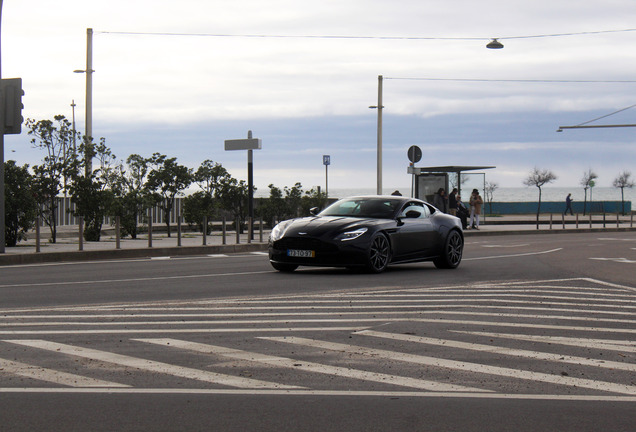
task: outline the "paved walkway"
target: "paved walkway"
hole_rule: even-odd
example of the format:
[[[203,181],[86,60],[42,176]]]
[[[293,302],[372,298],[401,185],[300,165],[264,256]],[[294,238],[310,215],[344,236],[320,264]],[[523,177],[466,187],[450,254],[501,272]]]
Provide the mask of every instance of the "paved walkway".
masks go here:
[[[7,265],[49,262],[144,257],[154,257],[184,255],[198,255],[266,251],[269,232],[254,232],[254,239],[249,243],[247,234],[242,234],[237,243],[236,232],[228,232],[224,240],[220,232],[216,232],[203,238],[202,233],[184,232],[179,239],[175,231],[170,238],[163,232],[154,232],[150,243],[147,234],[140,235],[138,239],[122,238],[118,247],[114,230],[109,227],[105,229],[100,242],[89,242],[83,241],[80,249],[78,226],[63,226],[58,228],[57,243],[48,242],[50,234],[48,227],[42,227],[40,244],[38,252],[34,234],[28,240],[20,243],[15,247],[6,248],[4,254],[0,254],[0,266]],[[482,221],[479,230],[469,229],[465,231],[465,236],[480,236],[500,234],[524,234],[605,231],[636,231],[633,216],[624,216],[618,221],[615,215],[607,215],[603,223],[603,215],[594,215],[592,225],[588,217],[578,216],[578,224],[575,216],[567,216],[563,221],[561,215],[554,215],[550,224],[550,215],[542,215],[538,229],[534,215],[510,215],[500,217],[488,217]]]

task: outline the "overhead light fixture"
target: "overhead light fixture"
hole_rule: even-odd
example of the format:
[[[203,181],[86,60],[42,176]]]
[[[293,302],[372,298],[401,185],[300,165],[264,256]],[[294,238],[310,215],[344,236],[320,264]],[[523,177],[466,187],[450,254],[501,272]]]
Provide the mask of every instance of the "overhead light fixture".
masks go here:
[[[497,40],[497,38],[493,38],[486,46],[487,48],[492,49],[501,49],[505,46],[502,43]]]

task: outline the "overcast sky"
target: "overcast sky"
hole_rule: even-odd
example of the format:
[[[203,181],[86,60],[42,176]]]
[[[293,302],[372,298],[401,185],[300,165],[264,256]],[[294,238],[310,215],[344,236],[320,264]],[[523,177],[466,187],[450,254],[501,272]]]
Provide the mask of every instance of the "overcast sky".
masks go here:
[[[322,155],[330,154],[329,188],[376,188],[376,111],[368,108],[378,102],[378,75],[384,75],[384,187],[397,189],[409,185],[407,150],[411,145],[421,146],[424,156],[419,166],[448,165],[488,165],[487,180],[499,182],[500,187],[519,187],[533,166],[552,170],[559,178],[553,186],[577,186],[584,171],[591,168],[599,174],[597,186],[608,186],[623,169],[636,174],[636,149],[633,128],[556,131],[559,125],[576,125],[636,104],[636,82],[610,82],[636,80],[636,31],[622,31],[636,28],[636,5],[633,0],[578,1],[370,0],[223,0],[7,0],[2,9],[2,77],[23,77],[25,118],[52,119],[57,113],[72,118],[71,100],[75,100],[77,128],[84,131],[85,75],[72,72],[86,67],[86,28],[93,28],[93,136],[106,138],[106,143],[121,160],[133,153],[149,156],[156,151],[177,158],[179,162],[195,169],[206,158],[220,163],[239,179],[246,179],[246,152],[224,152],[223,140],[246,137],[249,129],[264,145],[254,153],[255,184],[263,191],[271,183],[281,187],[301,182],[305,189],[326,183]],[[31,148],[25,126],[22,134],[5,137],[5,158],[34,165],[45,155]],[[636,123],[636,107],[591,124]],[[506,48],[489,51],[485,45],[497,36]],[[250,37],[246,35],[319,37]],[[349,36],[362,38],[332,38],[327,36]]]

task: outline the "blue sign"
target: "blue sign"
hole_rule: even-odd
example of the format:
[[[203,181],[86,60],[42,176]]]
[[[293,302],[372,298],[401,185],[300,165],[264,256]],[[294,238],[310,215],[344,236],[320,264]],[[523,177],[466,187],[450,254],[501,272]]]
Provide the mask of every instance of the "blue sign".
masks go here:
[[[330,155],[323,155],[323,165],[330,165]]]

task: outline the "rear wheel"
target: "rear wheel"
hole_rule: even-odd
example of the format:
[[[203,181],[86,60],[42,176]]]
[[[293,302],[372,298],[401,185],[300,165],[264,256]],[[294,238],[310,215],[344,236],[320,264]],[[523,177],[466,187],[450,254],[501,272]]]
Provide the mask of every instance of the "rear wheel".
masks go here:
[[[382,233],[378,233],[372,240],[369,250],[367,268],[374,273],[382,273],[387,267],[390,260],[390,244],[388,238]]]
[[[292,272],[297,269],[298,265],[281,263],[271,262],[272,267],[277,270],[283,272]]]
[[[434,260],[434,263],[437,268],[452,269],[457,268],[462,259],[464,242],[461,235],[458,231],[454,230],[449,233],[446,239],[442,253],[439,257]]]

